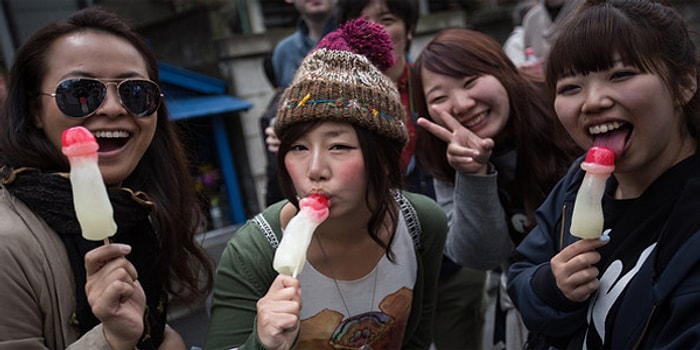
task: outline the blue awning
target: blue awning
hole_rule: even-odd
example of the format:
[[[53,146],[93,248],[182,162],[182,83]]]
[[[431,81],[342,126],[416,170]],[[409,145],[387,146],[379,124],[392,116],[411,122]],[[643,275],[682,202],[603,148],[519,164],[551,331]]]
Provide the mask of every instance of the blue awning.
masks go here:
[[[232,96],[226,93],[227,85],[225,81],[162,62],[158,62],[160,79],[165,100],[172,120],[179,120],[230,113],[248,109],[252,107],[251,103]]]
[[[179,120],[217,114],[228,113],[244,110],[251,108],[252,104],[246,101],[227,95],[220,95],[180,98],[176,98],[170,99],[166,96],[165,100],[172,120]]]

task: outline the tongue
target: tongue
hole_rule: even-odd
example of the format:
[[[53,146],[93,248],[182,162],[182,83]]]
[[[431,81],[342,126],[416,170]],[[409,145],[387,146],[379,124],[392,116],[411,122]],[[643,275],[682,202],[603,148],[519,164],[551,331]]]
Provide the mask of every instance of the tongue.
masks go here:
[[[624,149],[625,143],[629,130],[630,129],[624,128],[620,128],[620,129],[600,135],[595,137],[594,142],[594,146],[602,146],[610,148],[615,154],[616,158],[620,157],[620,156]]]

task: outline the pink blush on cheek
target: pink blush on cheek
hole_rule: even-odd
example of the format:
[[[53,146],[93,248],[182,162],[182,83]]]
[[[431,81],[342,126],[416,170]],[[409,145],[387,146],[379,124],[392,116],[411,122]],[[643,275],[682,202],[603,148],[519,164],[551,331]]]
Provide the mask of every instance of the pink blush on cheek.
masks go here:
[[[343,162],[342,165],[337,168],[335,172],[335,176],[334,187],[345,191],[354,193],[362,197],[365,195],[367,186],[367,181],[365,173],[365,166],[363,158],[361,157]]]
[[[285,166],[293,183],[294,183],[294,187],[297,188],[297,185],[304,175],[303,176],[304,172],[299,163],[285,159]]]

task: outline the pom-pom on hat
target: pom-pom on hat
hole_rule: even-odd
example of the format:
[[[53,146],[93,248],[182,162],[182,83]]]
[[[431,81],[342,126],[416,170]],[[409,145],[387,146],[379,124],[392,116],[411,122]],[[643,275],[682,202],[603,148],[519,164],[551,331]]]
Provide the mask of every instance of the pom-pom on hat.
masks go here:
[[[342,121],[354,124],[405,145],[408,139],[408,133],[404,123],[405,111],[394,83],[380,71],[387,69],[393,65],[392,46],[389,36],[381,25],[359,18],[348,22],[335,31],[325,36],[311,53],[305,57],[297,71],[291,85],[286,89],[281,98],[274,126],[276,135],[282,135],[290,125],[301,122],[324,120]]]

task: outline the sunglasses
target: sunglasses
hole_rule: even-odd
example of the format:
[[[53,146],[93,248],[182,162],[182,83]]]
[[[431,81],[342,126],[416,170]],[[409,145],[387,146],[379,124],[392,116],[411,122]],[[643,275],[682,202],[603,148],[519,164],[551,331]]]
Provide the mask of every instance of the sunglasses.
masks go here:
[[[121,104],[132,114],[138,117],[146,117],[151,115],[159,108],[163,95],[155,82],[142,79],[129,79],[118,82],[106,82],[96,79],[80,78],[66,80],[59,83],[54,93],[41,93],[41,94],[55,97],[58,108],[66,115],[72,118],[85,118],[91,116],[103,103],[105,99],[108,85],[112,84],[116,85]]]

